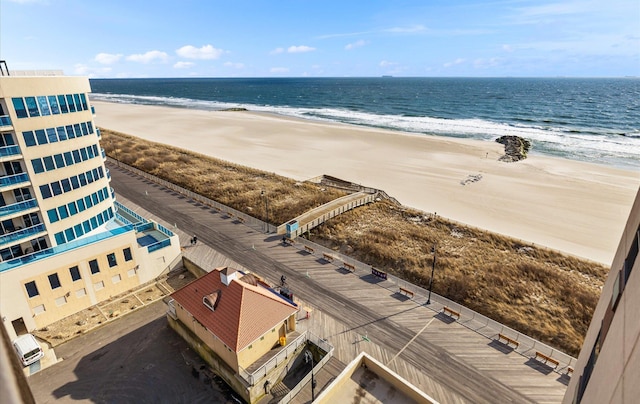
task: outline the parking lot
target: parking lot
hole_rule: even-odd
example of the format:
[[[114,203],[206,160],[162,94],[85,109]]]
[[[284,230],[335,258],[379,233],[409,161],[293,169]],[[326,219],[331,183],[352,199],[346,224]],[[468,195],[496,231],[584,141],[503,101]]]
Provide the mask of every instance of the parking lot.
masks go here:
[[[239,403],[220,378],[211,378],[201,371],[202,361],[172,329],[168,327],[165,312],[166,307],[161,300],[146,307],[59,346],[55,349],[59,362],[33,375],[28,380],[37,403],[62,402],[124,403]]]

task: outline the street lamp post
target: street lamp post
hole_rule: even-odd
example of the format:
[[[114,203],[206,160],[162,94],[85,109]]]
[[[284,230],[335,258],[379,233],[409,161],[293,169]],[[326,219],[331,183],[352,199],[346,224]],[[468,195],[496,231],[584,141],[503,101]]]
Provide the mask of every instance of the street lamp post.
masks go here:
[[[269,230],[269,225],[268,198],[264,190],[262,190],[261,193],[261,198],[262,196],[264,198],[265,206],[266,228],[266,231],[268,234]]]
[[[431,297],[433,281],[437,255],[436,254],[436,248],[437,244],[434,244],[432,248],[433,257],[432,266],[431,279],[430,277],[429,290],[428,299],[426,304],[428,305],[431,304]]]
[[[307,361],[311,360],[311,388],[312,398],[311,402],[315,401],[315,392],[316,382],[314,378],[314,372],[313,374],[314,364],[313,355],[308,349],[305,353],[305,360]]]

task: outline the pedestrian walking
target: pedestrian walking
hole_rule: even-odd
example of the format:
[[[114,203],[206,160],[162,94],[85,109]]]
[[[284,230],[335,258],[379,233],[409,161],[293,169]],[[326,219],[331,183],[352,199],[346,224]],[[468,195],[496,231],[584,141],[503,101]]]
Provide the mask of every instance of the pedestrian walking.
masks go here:
[[[193,239],[193,245],[196,245],[197,243],[197,237],[198,236],[194,235],[192,241]]]

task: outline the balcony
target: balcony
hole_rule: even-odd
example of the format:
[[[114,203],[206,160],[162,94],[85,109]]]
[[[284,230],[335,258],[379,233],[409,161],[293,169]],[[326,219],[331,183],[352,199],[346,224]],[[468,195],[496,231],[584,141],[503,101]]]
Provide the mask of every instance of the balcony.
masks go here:
[[[96,114],[95,112],[95,107],[93,106],[91,106],[91,111],[92,115],[96,116],[94,115]]]
[[[44,259],[76,249],[80,248],[99,242],[108,238],[115,237],[130,231],[133,231],[133,226],[127,225],[114,229],[105,231],[95,235],[81,238],[64,244],[39,251],[17,258],[0,263],[0,272],[1,272],[11,269],[43,259]]]
[[[39,207],[36,199],[31,199],[26,201],[16,203],[0,207],[0,217],[3,217],[14,214],[22,213],[28,210]]]
[[[2,157],[15,156],[19,156],[21,155],[21,151],[18,145],[10,145],[10,146],[0,147],[0,158]]]
[[[9,131],[13,130],[13,128],[11,120],[9,116],[7,115],[2,115],[4,116],[0,116],[0,131]]]
[[[43,223],[23,229],[22,229],[0,236],[0,245],[2,245],[24,239],[31,238],[37,234],[45,232],[45,227]]]
[[[7,187],[13,187],[24,184],[25,185],[30,183],[28,175],[25,173],[21,173],[19,174],[7,176],[0,178],[0,189]]]
[[[111,176],[110,171],[109,169],[104,170],[106,171],[106,177],[110,180],[111,180]]]
[[[107,161],[106,160],[106,153],[104,149],[105,148],[101,148],[101,154],[103,158],[103,160]]]
[[[115,191],[113,187],[110,187],[110,192],[112,200],[115,201],[116,199],[116,195]]]
[[[101,139],[101,133],[99,128],[96,128],[96,131],[98,139]]]

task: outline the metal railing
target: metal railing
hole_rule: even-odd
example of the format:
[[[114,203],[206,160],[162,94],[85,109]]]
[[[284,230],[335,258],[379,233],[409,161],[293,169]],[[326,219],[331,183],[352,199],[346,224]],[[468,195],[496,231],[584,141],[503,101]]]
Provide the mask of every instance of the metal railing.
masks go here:
[[[4,116],[0,116],[0,127],[7,126],[12,126],[12,122],[9,116],[7,115],[2,115]]]
[[[166,239],[161,241],[151,244],[147,246],[147,251],[150,253],[161,249],[171,245],[171,241],[170,239]]]
[[[0,236],[0,245],[13,242],[19,240],[24,239],[39,233],[45,232],[45,228],[44,224],[36,224],[38,225],[31,226],[27,228],[22,229]]]
[[[11,156],[20,155],[21,153],[19,146],[15,145],[12,145],[8,146],[0,147],[0,157],[4,157]]]
[[[28,210],[34,208],[38,208],[37,199],[30,199],[28,200],[0,207],[0,217]]]
[[[21,174],[18,174],[7,176],[0,178],[0,187],[6,187],[23,183],[29,182],[28,174],[24,173],[19,173]]]

